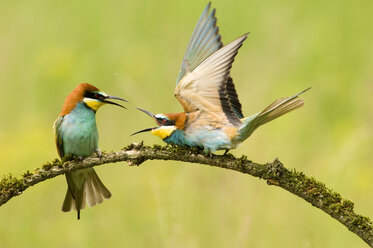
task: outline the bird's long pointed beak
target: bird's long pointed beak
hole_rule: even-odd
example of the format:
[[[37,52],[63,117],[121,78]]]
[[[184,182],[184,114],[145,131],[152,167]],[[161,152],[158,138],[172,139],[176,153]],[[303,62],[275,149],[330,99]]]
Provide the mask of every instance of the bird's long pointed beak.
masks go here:
[[[158,127],[152,127],[154,128],[149,128],[138,131],[132,134],[131,135],[131,136],[135,135],[139,133],[152,131],[153,130],[157,128]]]
[[[137,107],[135,108],[145,113],[151,117],[158,123],[156,118],[155,115],[148,111]],[[152,127],[154,128],[149,128],[141,130],[130,135],[132,136],[139,133],[152,131],[153,130],[157,128],[158,127]]]
[[[105,100],[101,101],[108,104],[110,104],[115,105],[121,107],[125,109],[127,109],[127,108],[117,103]],[[118,97],[112,96],[108,96],[104,99],[113,99],[120,100],[125,102],[129,102],[126,100]]]
[[[137,107],[135,108],[145,113],[150,116],[157,121],[155,117],[155,115],[148,111]]]
[[[129,102],[127,100],[117,97],[113,96],[107,96],[106,98],[111,99],[122,100],[120,101]]]

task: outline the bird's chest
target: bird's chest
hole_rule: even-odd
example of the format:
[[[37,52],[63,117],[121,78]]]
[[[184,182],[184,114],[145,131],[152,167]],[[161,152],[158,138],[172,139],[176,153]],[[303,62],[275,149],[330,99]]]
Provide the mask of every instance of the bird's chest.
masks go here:
[[[63,121],[61,125],[61,131],[63,142],[64,154],[73,154],[79,156],[88,156],[92,154],[97,148],[98,140],[98,135],[94,112],[90,110],[84,111],[73,111],[69,114],[65,116]]]
[[[236,131],[236,127],[221,127],[217,128],[213,126],[207,125],[188,125],[183,131],[185,139],[189,146],[198,146],[202,148],[207,151],[214,151],[223,149],[227,149],[234,148],[231,141],[233,136]]]

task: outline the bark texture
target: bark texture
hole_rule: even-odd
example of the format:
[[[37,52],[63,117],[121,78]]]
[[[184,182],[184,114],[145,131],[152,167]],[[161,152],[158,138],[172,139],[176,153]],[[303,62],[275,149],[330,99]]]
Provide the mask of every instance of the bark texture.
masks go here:
[[[117,152],[103,153],[101,157],[94,156],[86,158],[82,161],[75,159],[63,162],[57,159],[38,168],[33,172],[26,171],[20,178],[10,175],[4,176],[0,183],[0,206],[4,204],[13,197],[19,195],[28,188],[38,183],[65,173],[71,171],[105,164],[125,161],[130,165],[139,165],[148,160],[171,160],[203,164],[233,170],[266,180],[269,185],[278,186],[302,198],[331,216],[365,241],[369,246],[373,247],[373,225],[369,218],[358,214],[354,212],[354,204],[352,201],[345,199],[338,193],[328,188],[324,184],[293,169],[286,169],[278,159],[264,164],[259,164],[248,160],[246,156],[237,158],[230,154],[224,155],[204,154],[201,150],[194,148],[164,146],[155,146],[151,147],[140,144],[132,144]]]

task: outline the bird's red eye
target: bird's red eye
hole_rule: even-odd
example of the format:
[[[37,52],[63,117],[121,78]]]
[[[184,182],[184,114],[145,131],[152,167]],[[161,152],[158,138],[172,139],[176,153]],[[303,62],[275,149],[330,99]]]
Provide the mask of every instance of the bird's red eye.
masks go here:
[[[163,119],[162,122],[164,124],[168,121],[165,119]]]
[[[100,95],[97,93],[95,93],[94,96],[96,99],[99,99]]]

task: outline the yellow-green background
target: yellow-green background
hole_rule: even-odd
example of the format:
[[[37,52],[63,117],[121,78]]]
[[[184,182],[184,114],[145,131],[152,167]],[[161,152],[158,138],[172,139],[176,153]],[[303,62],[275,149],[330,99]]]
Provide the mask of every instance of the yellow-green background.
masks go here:
[[[129,137],[132,132],[155,125],[151,119],[133,108],[137,106],[156,112],[175,112],[183,110],[172,94],[183,54],[195,24],[205,5],[206,1],[58,1],[4,1],[0,2],[0,78],[1,90],[0,103],[0,176],[10,172],[17,175],[26,170],[31,170],[57,157],[54,141],[52,125],[59,113],[65,97],[78,83],[89,82],[106,92],[129,100],[128,111],[112,106],[104,106],[97,114],[101,150],[117,150],[130,143],[144,140],[146,144],[163,144],[158,138],[145,134]],[[308,1],[291,0],[287,1],[229,1],[217,0],[212,3],[217,9],[218,21],[224,44],[248,31],[250,35],[236,58],[232,71],[245,116],[259,111],[276,98],[291,95],[312,85],[312,90],[303,95],[307,106],[261,128],[240,147],[231,153],[239,156],[243,154],[258,162],[272,161],[277,156],[288,167],[297,169],[324,182],[330,187],[354,202],[358,213],[373,217],[373,71],[373,2],[369,0],[353,1],[322,0]],[[342,247],[366,247],[363,242],[334,219],[297,197],[281,189],[266,185],[265,181],[235,172],[211,167],[178,162],[148,161],[139,167],[129,167],[124,163],[96,167],[97,172],[113,194],[111,199],[96,207],[83,210],[81,221],[76,221],[75,213],[62,213],[60,209],[66,190],[65,178],[61,176],[32,187],[0,208],[0,248],[25,247]]]

